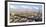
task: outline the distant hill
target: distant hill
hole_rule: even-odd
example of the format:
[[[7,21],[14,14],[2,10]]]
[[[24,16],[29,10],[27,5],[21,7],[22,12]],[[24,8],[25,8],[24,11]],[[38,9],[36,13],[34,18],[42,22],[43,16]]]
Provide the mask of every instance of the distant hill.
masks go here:
[[[11,14],[12,12],[17,13],[31,13],[32,12],[39,13],[39,10],[33,9],[10,9]],[[40,10],[40,12],[41,12],[41,11]]]

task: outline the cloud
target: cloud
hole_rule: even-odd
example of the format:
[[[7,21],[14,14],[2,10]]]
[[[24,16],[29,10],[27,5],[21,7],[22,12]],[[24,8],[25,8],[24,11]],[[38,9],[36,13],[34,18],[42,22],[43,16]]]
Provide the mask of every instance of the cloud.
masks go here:
[[[15,9],[16,7],[14,5],[10,5],[10,8]]]
[[[39,7],[34,6],[33,8],[35,9],[39,9]]]

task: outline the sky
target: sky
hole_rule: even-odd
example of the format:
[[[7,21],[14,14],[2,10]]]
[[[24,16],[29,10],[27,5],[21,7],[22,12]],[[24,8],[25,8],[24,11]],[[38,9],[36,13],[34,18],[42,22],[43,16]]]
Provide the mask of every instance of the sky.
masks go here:
[[[32,11],[32,10],[36,12],[38,12],[40,10],[41,12],[42,8],[42,5],[34,5],[22,4],[10,4],[9,8],[10,6],[10,11],[18,11],[18,12],[22,11],[20,12],[25,11]]]

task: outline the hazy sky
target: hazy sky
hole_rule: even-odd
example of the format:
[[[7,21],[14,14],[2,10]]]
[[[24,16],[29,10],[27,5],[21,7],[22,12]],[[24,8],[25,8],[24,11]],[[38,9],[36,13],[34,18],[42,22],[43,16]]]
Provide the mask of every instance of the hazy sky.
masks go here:
[[[12,10],[20,12],[18,11],[31,11],[31,10],[39,12],[37,11],[41,10],[40,11],[42,10],[42,5],[34,5],[22,4],[10,4],[10,11],[14,11]]]

